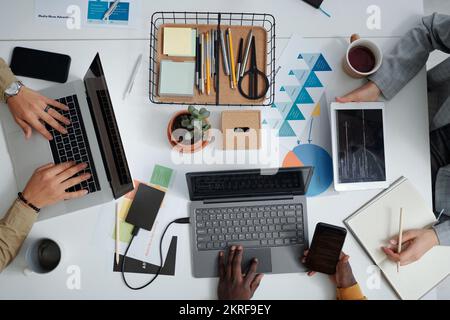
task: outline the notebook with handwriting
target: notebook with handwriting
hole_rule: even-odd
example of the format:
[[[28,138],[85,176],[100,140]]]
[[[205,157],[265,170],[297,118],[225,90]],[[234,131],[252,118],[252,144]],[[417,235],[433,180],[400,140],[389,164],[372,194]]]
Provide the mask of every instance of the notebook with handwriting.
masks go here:
[[[429,251],[417,261],[405,266],[401,266],[398,273],[396,263],[389,260],[381,249],[382,246],[387,246],[390,238],[398,235],[400,208],[403,208],[403,231],[431,226],[436,220],[435,215],[411,183],[406,178],[401,177],[388,188],[367,203],[344,221],[349,229],[372,259],[376,263],[396,292],[403,299],[419,299],[450,274],[450,247],[436,246]]]

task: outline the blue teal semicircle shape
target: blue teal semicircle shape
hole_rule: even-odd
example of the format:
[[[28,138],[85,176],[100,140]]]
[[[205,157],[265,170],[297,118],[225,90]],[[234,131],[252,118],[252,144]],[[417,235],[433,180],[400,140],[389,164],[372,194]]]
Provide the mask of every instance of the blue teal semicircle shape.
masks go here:
[[[319,146],[312,144],[300,144],[292,150],[299,160],[306,166],[314,166],[314,171],[313,176],[311,179],[307,194],[307,196],[315,196],[320,194],[326,191],[330,186],[333,181],[333,170],[332,159],[328,152]]]

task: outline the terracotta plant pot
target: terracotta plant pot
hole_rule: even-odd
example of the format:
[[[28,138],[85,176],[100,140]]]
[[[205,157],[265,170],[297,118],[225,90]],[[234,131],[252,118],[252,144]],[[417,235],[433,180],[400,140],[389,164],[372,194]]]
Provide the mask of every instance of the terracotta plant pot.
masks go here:
[[[198,151],[207,146],[209,142],[208,135],[209,130],[205,132],[206,136],[206,140],[200,140],[193,144],[187,144],[178,142],[173,135],[173,130],[174,132],[173,126],[177,118],[183,115],[189,115],[189,111],[183,110],[174,114],[169,123],[167,129],[167,134],[169,142],[175,149],[182,153],[193,153]],[[205,122],[209,123],[208,121]]]

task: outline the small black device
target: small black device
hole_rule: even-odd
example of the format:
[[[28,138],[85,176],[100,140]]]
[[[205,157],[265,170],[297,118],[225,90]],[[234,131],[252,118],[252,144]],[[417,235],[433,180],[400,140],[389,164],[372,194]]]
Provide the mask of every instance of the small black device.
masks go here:
[[[15,47],[13,50],[10,68],[15,75],[63,83],[67,82],[71,61],[70,56],[62,54],[44,51],[21,47]]]
[[[345,228],[340,227],[320,222],[316,226],[314,234],[309,251],[308,255],[307,255],[305,264],[310,270],[332,275],[336,273],[336,266],[338,262],[345,239],[347,231]]]
[[[130,223],[136,227],[151,231],[152,227],[157,215],[164,197],[165,193],[164,192],[144,184],[140,184],[137,190],[133,201],[127,215],[126,222]]]
[[[314,7],[314,8],[319,9],[323,1],[324,0],[302,0],[305,2],[309,4]]]

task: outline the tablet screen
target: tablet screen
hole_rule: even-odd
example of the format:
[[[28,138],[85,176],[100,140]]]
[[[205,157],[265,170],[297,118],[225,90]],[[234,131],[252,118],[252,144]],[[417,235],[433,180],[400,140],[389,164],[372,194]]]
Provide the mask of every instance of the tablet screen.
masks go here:
[[[383,117],[382,110],[378,109],[354,109],[352,110],[336,110],[337,132],[338,166],[339,173],[338,176],[340,183],[371,182],[386,181],[384,144],[383,127]]]

